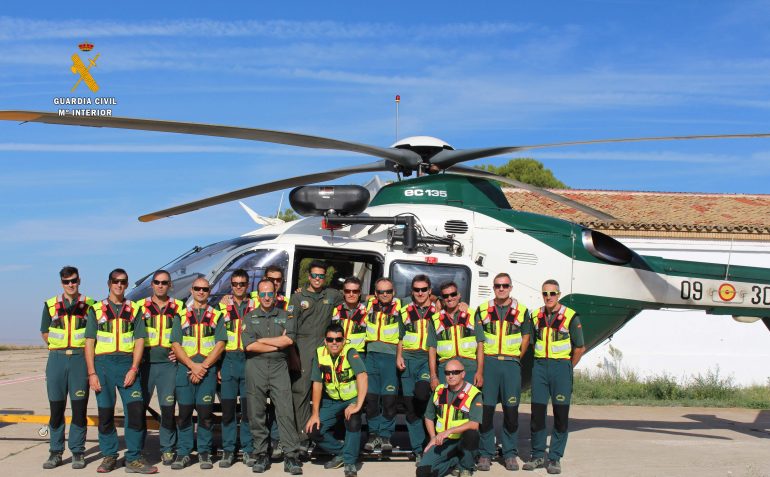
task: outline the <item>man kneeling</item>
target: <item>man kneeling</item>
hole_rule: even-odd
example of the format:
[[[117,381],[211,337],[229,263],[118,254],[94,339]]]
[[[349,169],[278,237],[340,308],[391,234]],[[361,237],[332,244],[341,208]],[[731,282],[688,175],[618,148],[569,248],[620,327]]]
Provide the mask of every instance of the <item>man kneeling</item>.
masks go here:
[[[442,477],[452,468],[459,464],[461,477],[471,477],[474,467],[474,456],[479,446],[479,426],[482,420],[483,410],[481,391],[470,383],[466,382],[463,364],[458,360],[451,360],[445,366],[446,383],[437,386],[425,413],[425,423],[430,439],[416,472],[417,477]]]
[[[368,381],[365,366],[356,349],[346,343],[343,328],[337,323],[332,323],[325,330],[325,345],[317,348],[311,369],[312,391],[312,414],[306,425],[306,433],[324,450],[335,456],[323,466],[327,469],[334,469],[344,466],[344,477],[357,477],[357,462],[360,448],[361,412],[366,397]],[[340,419],[344,419],[346,429],[343,445],[333,435],[335,426]]]

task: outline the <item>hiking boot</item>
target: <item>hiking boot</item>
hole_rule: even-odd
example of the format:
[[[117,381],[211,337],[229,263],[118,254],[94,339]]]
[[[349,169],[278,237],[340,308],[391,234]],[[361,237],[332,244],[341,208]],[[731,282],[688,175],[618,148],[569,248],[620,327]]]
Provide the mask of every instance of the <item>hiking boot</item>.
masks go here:
[[[86,467],[86,463],[85,461],[84,454],[82,453],[73,453],[72,458],[72,468],[75,469],[82,469]]]
[[[297,459],[292,457],[286,457],[284,461],[284,471],[292,475],[302,475],[303,473],[302,467]]]
[[[480,456],[476,465],[477,470],[482,471],[490,471],[491,467],[491,457],[481,456],[481,458]]]
[[[313,443],[310,441],[305,441],[300,443],[297,454],[299,459],[306,461],[310,459],[310,454],[312,451]],[[282,456],[283,454],[282,450],[281,452]]]
[[[256,455],[253,453],[248,453],[244,452],[242,457],[242,461],[245,466],[249,467],[253,467],[256,461]]]
[[[451,475],[454,477],[459,477],[460,473],[460,468],[457,466],[456,466],[452,468],[450,474]]]
[[[505,458],[504,463],[506,470],[511,471],[517,471],[519,470],[519,466],[516,457],[507,457],[509,458]]]
[[[157,467],[149,465],[142,457],[139,458],[130,462],[126,462],[125,467],[125,472],[128,473],[153,474],[157,473],[158,471]]]
[[[460,472],[459,477],[472,477],[473,473],[472,470],[466,469],[461,469]]]
[[[180,470],[190,465],[191,461],[191,457],[188,455],[180,456],[182,455],[177,455],[176,459],[171,465],[171,469],[176,470]]]
[[[393,446],[391,442],[389,437],[380,437],[381,452],[384,453],[388,453],[392,452],[393,448]]]
[[[97,473],[108,473],[115,469],[117,465],[117,456],[105,456],[97,469]]]
[[[380,448],[381,444],[381,440],[380,440],[379,436],[373,434],[369,435],[368,439],[364,446],[364,450],[372,453],[375,449]]]
[[[544,468],[546,465],[545,460],[542,456],[537,458],[533,458],[528,462],[524,463],[522,467],[523,470],[530,471],[534,470],[538,468]]]
[[[206,470],[211,469],[213,468],[213,464],[210,453],[208,452],[201,452],[203,453],[199,453],[199,462],[200,468]]]
[[[423,454],[420,452],[415,452],[417,453],[413,453],[415,461],[415,465],[418,467],[419,467]]]
[[[62,465],[62,452],[50,452],[48,459],[42,465],[43,469],[53,469],[61,465]]]
[[[556,460],[551,460],[548,462],[547,469],[547,473],[550,474],[560,474],[561,470],[560,461]]]
[[[233,452],[228,451],[224,451],[222,459],[220,460],[218,464],[220,468],[228,468],[232,466],[235,460],[235,457]]]
[[[173,451],[162,452],[162,465],[167,466],[168,466],[172,465],[175,459]]]
[[[344,477],[357,477],[357,468],[355,464],[348,464],[344,465]]]
[[[255,473],[264,473],[269,466],[269,461],[266,454],[260,454],[256,457],[255,462],[252,467],[252,471]]]
[[[343,467],[344,463],[342,456],[338,455],[336,456],[335,456],[330,460],[324,464],[324,469],[337,469]]]
[[[281,444],[279,440],[271,440],[271,453],[270,457],[275,460],[279,460],[283,458],[283,449]]]

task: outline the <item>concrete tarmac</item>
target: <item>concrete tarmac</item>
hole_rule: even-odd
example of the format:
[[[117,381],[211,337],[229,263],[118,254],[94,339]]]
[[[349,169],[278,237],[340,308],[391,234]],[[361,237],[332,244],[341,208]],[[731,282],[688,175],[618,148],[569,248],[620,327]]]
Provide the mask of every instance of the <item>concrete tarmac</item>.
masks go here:
[[[571,409],[570,434],[566,454],[562,461],[563,476],[705,476],[731,477],[746,476],[770,476],[770,411],[685,407],[575,406]],[[100,461],[96,428],[88,428],[87,469],[77,471],[70,468],[71,454],[65,450],[65,465],[54,470],[43,471],[41,465],[48,455],[48,440],[38,435],[39,424],[0,424],[0,477],[41,475],[46,476],[75,476],[94,475]],[[0,413],[48,414],[44,375],[47,354],[46,350],[0,351]],[[365,459],[358,476],[377,475],[414,475],[415,465],[403,457],[393,457],[389,460]],[[216,465],[213,470],[202,471],[196,464],[182,471],[174,471],[159,465],[160,473],[168,475],[200,476],[253,475],[250,469],[239,463],[229,469],[219,469]],[[529,405],[522,405],[520,420],[520,455],[529,456]],[[324,471],[321,460],[304,464],[304,476],[343,476],[342,469]],[[476,472],[477,477],[513,475],[547,475],[544,469],[531,472],[520,471],[510,474],[497,462],[490,472]],[[157,431],[149,431],[145,454],[150,462],[159,462]],[[282,463],[274,463],[265,475],[284,475]],[[89,415],[96,415],[95,399],[92,395],[89,404]],[[404,446],[406,435],[398,435],[395,442]],[[113,473],[124,474],[124,469],[118,468]]]

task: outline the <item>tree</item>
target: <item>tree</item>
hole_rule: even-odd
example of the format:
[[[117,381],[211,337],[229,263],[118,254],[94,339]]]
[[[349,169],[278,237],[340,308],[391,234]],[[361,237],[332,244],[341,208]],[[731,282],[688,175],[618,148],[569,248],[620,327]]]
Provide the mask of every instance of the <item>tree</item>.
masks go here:
[[[501,166],[485,165],[479,166],[480,169],[523,182],[540,187],[558,189],[569,189],[569,187],[555,177],[550,169],[544,167],[543,163],[531,158],[517,158],[509,161]]]
[[[290,208],[286,208],[283,212],[279,212],[277,216],[277,218],[283,220],[284,222],[288,222],[296,220],[300,218],[298,214],[292,209]]]

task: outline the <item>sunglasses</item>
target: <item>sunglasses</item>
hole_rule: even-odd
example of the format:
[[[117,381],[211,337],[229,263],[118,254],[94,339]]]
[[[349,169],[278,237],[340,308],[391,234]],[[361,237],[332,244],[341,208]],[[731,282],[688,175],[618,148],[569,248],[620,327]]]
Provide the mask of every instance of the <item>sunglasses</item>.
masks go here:
[[[360,294],[362,290],[358,289],[343,289],[344,294]]]
[[[170,281],[168,280],[153,280],[152,283],[157,286],[165,286],[169,285]]]
[[[493,285],[495,289],[507,289],[511,287],[511,284],[509,283],[497,283]]]
[[[210,291],[210,287],[206,287],[194,286],[191,288],[196,292],[204,292],[208,293]]]
[[[542,294],[543,297],[550,297],[557,296],[561,293],[558,291],[543,291]]]
[[[455,292],[447,293],[441,295],[443,299],[453,298],[458,296],[459,294],[456,290]]]
[[[416,293],[424,293],[429,291],[430,289],[430,287],[413,287],[412,290]]]
[[[464,372],[464,370],[445,370],[445,375],[448,376],[457,376]]]
[[[64,285],[76,284],[79,282],[79,278],[75,278],[73,279],[62,279],[61,282]]]
[[[326,274],[324,273],[309,273],[310,277],[314,279],[325,279]]]
[[[128,282],[128,279],[111,279],[110,282],[115,285],[120,285],[127,286]]]
[[[248,281],[242,281],[234,282],[234,281],[230,283],[232,287],[245,287],[248,285]]]
[[[274,297],[275,293],[276,292],[259,292],[258,295],[260,298],[271,297],[271,298]]]
[[[386,290],[376,290],[376,294],[393,294],[394,289],[388,289]]]
[[[341,343],[345,341],[345,338],[343,337],[326,337],[325,340],[328,343]]]
[[[282,277],[266,277],[266,279],[275,283],[281,283],[283,279]]]

